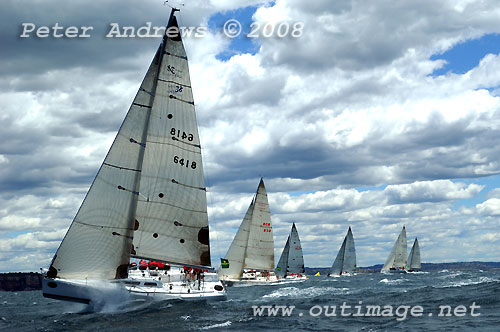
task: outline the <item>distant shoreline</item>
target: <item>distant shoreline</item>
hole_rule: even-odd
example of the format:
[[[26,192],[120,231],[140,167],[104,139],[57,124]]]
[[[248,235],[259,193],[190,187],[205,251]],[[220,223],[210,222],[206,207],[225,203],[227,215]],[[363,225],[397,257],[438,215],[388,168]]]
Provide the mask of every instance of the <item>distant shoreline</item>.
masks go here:
[[[495,270],[500,269],[500,262],[488,262],[475,261],[471,262],[462,262],[440,263],[422,263],[422,271],[460,270]],[[359,267],[359,273],[375,273],[380,271],[383,266],[383,264],[374,265],[365,267]],[[311,275],[315,275],[318,271],[322,275],[327,274],[331,267],[314,268],[306,267],[306,274]]]

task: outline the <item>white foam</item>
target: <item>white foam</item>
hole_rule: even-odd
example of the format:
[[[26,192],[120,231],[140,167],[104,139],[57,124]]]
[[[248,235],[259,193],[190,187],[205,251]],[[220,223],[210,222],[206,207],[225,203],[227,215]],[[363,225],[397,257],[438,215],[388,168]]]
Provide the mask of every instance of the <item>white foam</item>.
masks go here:
[[[226,327],[231,325],[231,321],[225,321],[227,322],[212,325],[199,328],[202,330],[206,330],[215,328]]]
[[[348,294],[349,288],[322,287],[310,287],[302,289],[299,289],[295,287],[285,287],[277,290],[269,294],[263,296],[263,298],[271,298],[288,297],[297,298],[314,297],[319,296],[325,294]]]
[[[409,279],[400,278],[402,279],[389,279],[385,278],[381,280],[380,279],[379,283],[396,284],[398,284],[408,280]]]
[[[496,282],[500,281],[499,279],[495,279],[487,277],[481,277],[477,280],[469,279],[461,281],[455,282],[450,283],[450,284],[442,286],[443,288],[458,287],[487,283]]]

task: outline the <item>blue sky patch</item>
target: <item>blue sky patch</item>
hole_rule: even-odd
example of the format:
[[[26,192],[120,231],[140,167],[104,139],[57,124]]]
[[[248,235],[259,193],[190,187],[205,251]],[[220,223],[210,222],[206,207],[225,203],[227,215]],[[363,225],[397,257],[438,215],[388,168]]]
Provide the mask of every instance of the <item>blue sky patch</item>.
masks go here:
[[[208,24],[209,29],[213,31],[222,32],[225,23],[230,19],[234,19],[240,22],[241,26],[241,34],[237,37],[232,39],[228,49],[216,56],[217,60],[227,61],[234,55],[248,53],[255,55],[258,51],[260,46],[255,39],[247,38],[246,35],[251,31],[252,17],[258,8],[257,6],[248,6],[240,9],[218,13],[210,17]]]
[[[434,71],[431,76],[436,77],[450,72],[458,74],[463,74],[477,66],[482,58],[490,53],[497,54],[500,52],[500,34],[487,34],[478,39],[470,40],[456,45],[452,48],[442,54],[435,54],[430,57],[431,60],[437,60],[442,59],[447,61],[448,63],[441,68]]]
[[[485,186],[480,193],[470,198],[457,200],[453,202],[452,208],[456,209],[464,206],[470,208],[482,203],[489,199],[489,192],[494,189],[500,187],[500,175],[490,176],[481,178],[467,179],[457,179],[452,181],[456,183],[459,182],[465,183],[467,185],[472,184],[483,185]]]

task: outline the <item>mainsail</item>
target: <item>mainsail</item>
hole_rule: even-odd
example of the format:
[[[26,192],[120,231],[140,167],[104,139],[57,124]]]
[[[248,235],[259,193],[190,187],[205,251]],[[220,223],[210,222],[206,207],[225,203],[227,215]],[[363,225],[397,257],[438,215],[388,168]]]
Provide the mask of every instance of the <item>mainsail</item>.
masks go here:
[[[356,260],[355,245],[353,235],[350,226],[334,262],[330,271],[329,275],[341,275],[344,273],[353,273],[356,268]]]
[[[221,269],[218,272],[221,277],[240,278],[244,269],[267,270],[274,270],[274,244],[271,219],[267,195],[263,180],[261,179],[255,196],[251,203],[236,235],[225,257],[229,262],[229,268]]]
[[[305,273],[304,262],[302,250],[299,237],[298,232],[294,223],[293,223],[291,231],[289,235],[276,269],[276,275],[282,277],[286,276],[288,272],[289,273],[296,273],[301,274]]]
[[[407,265],[407,239],[405,227],[404,225],[403,228],[396,241],[387,260],[386,261],[381,271],[387,271],[393,268],[405,268]]]
[[[408,258],[408,269],[411,270],[420,270],[421,268],[420,252],[418,240],[416,237],[415,240],[409,255]]]
[[[47,277],[72,279],[95,279],[102,280],[126,277],[130,256],[193,265],[210,265],[210,257],[206,197],[199,139],[186,55],[175,18],[172,11],[166,33],[115,139],[66,235],[52,261]]]

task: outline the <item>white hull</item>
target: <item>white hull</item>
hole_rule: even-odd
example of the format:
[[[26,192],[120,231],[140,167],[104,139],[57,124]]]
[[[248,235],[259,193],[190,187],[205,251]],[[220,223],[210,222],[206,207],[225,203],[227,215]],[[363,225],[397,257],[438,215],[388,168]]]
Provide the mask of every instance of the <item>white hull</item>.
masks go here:
[[[284,283],[293,282],[299,282],[307,280],[307,276],[303,275],[299,276],[293,275],[288,275],[285,277],[281,278],[275,275],[274,272],[265,273],[264,275],[261,275],[261,272],[250,272],[244,272],[241,278],[227,278],[222,280],[226,285],[231,286],[235,284],[243,284],[264,285],[268,285]]]
[[[54,299],[89,304],[100,301],[106,301],[106,296],[121,297],[125,300],[129,299],[164,300],[226,300],[226,291],[215,273],[204,273],[204,278],[199,280],[179,270],[173,271],[144,271],[136,270],[129,272],[129,277],[125,279],[107,280],[103,281],[97,280],[77,280],[44,278],[42,284],[43,296]]]
[[[403,269],[392,269],[394,270],[388,269],[390,270],[382,270],[381,273],[388,274],[396,274],[407,273],[407,271]]]
[[[356,273],[343,273],[341,274],[328,274],[328,277],[335,277],[335,278],[347,276],[353,276],[358,274]]]

